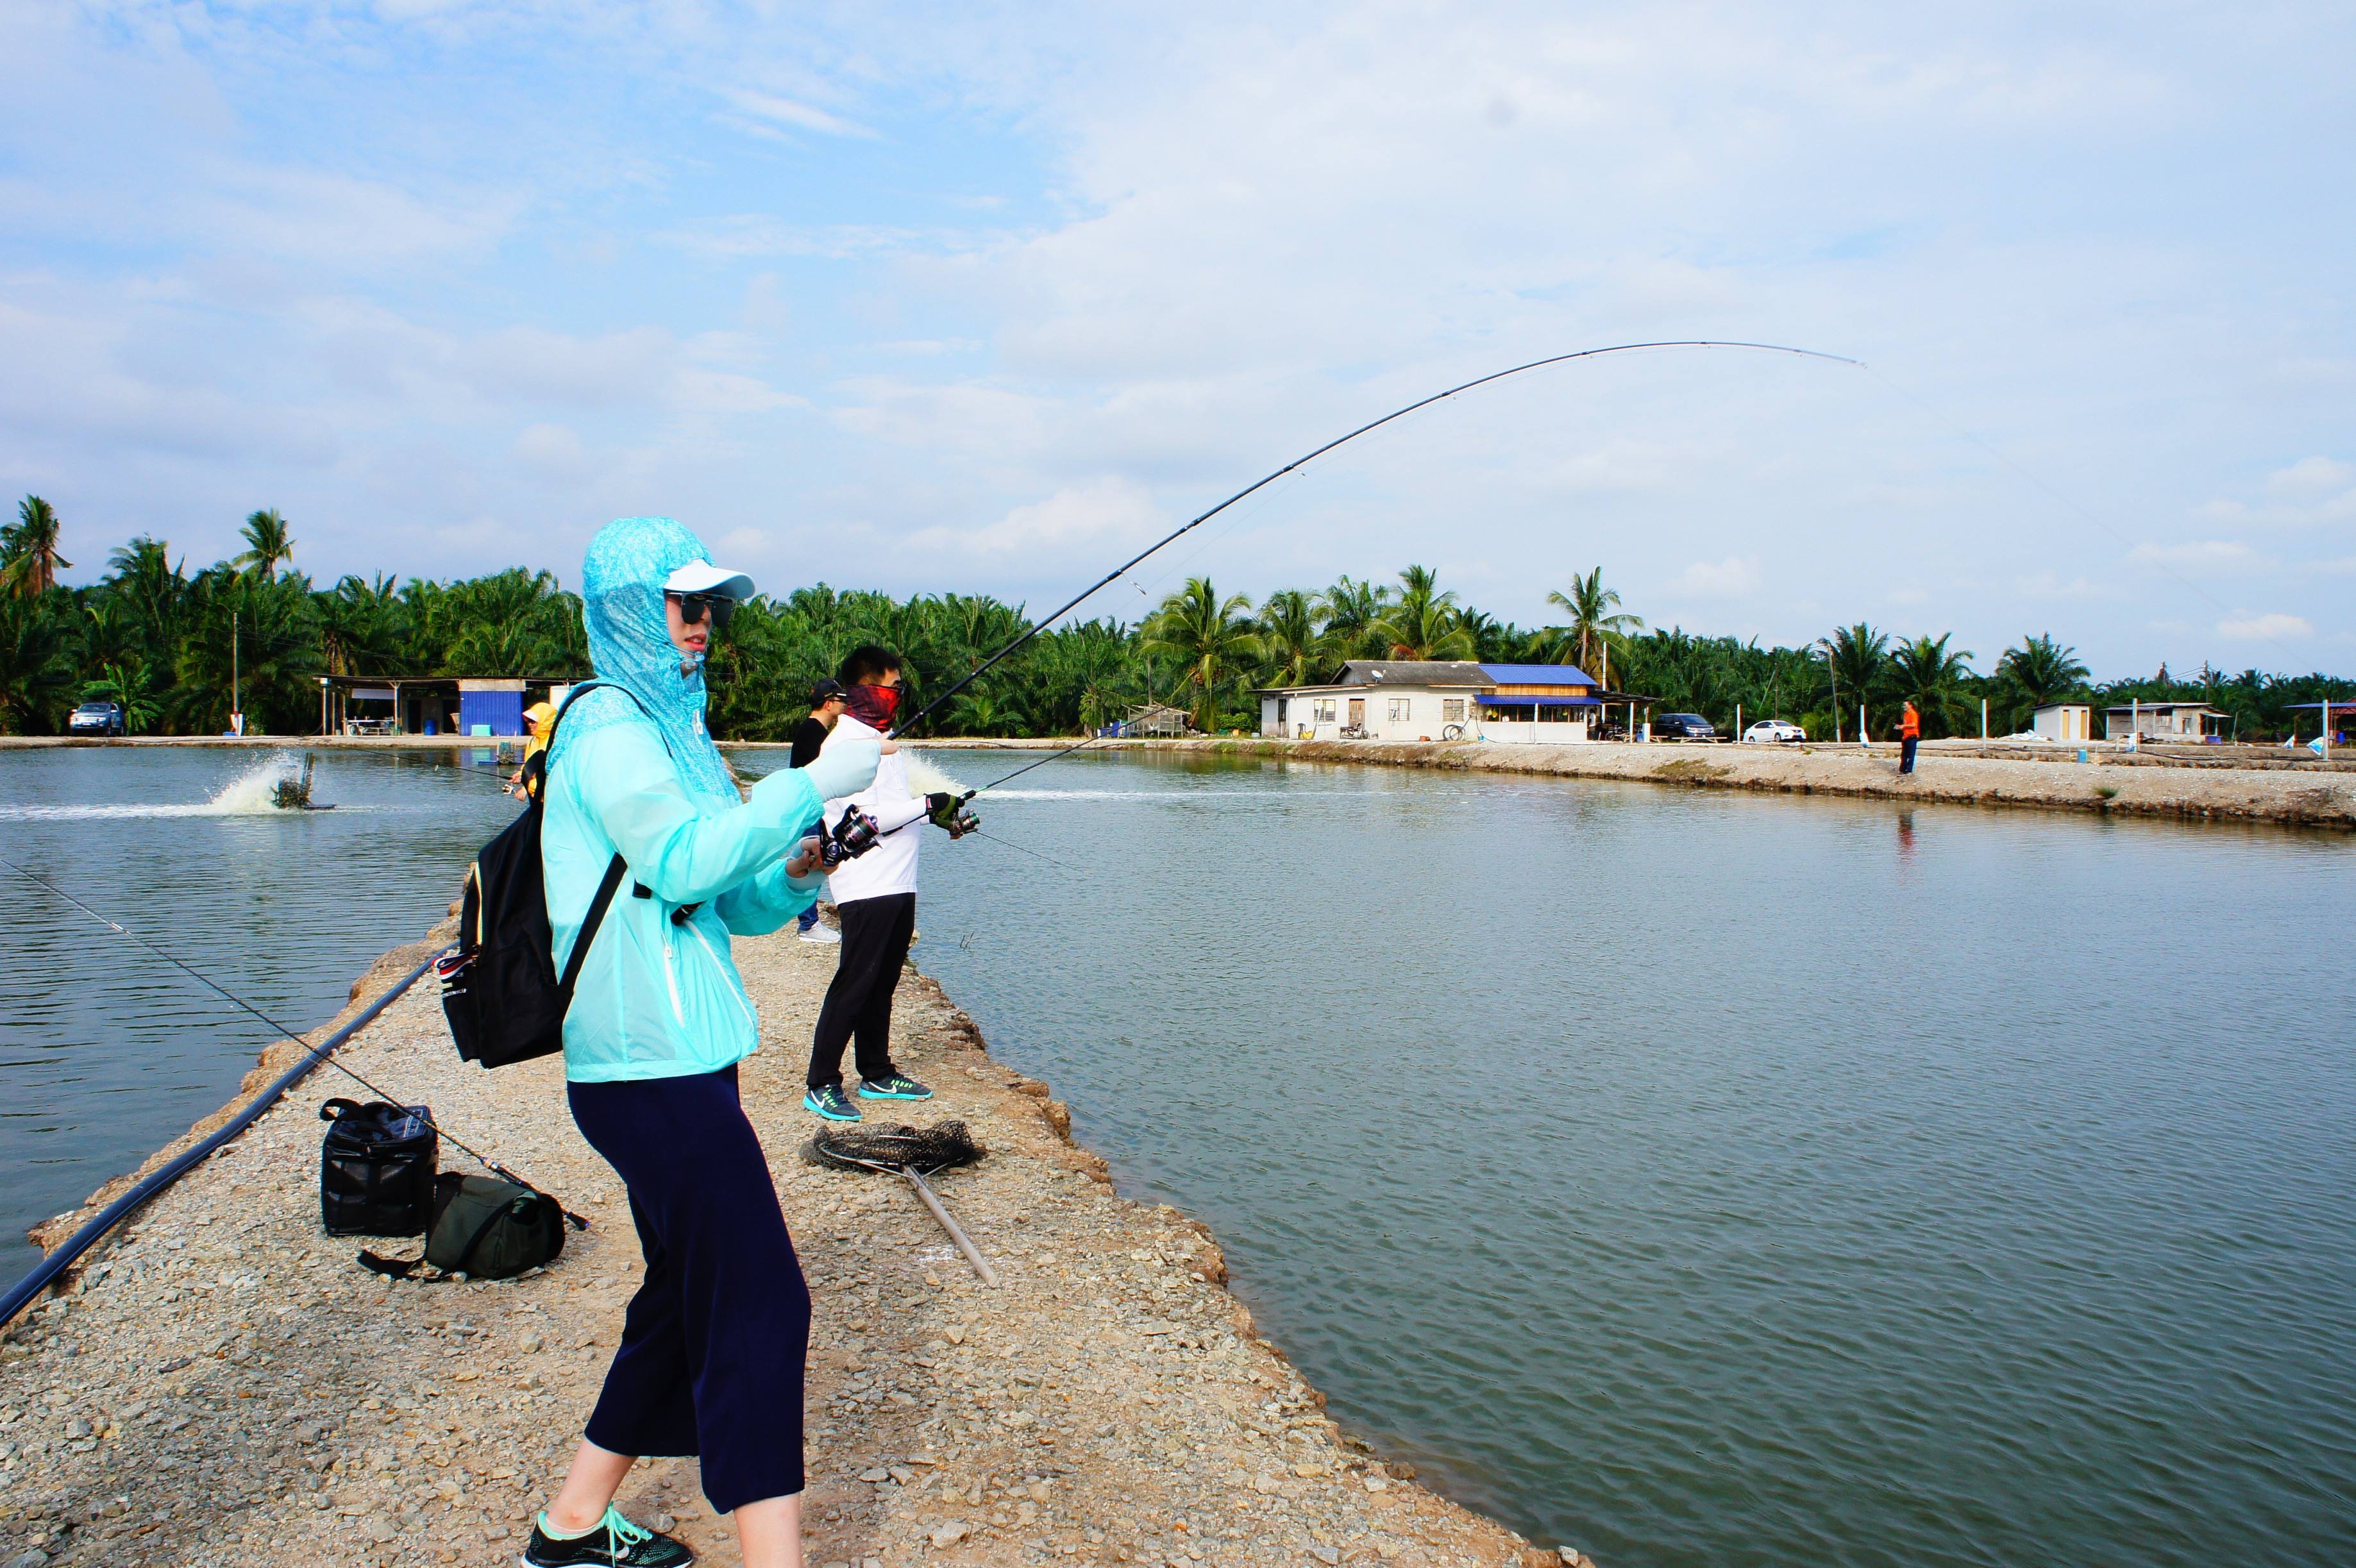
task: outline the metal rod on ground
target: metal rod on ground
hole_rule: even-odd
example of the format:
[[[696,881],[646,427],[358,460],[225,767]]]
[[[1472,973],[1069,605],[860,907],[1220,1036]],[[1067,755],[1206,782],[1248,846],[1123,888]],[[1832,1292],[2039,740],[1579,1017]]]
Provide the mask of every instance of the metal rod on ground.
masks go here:
[[[927,1184],[912,1168],[901,1167],[900,1171],[966,1258],[972,1269],[984,1283],[994,1288],[999,1284],[997,1276],[967,1235],[933,1194]]]

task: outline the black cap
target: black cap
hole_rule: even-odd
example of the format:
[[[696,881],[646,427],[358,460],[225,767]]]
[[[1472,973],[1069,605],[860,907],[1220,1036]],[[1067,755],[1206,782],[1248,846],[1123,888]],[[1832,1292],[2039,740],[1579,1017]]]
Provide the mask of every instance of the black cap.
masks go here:
[[[830,678],[820,678],[811,684],[809,701],[813,708],[830,701],[843,698],[846,694],[840,682]]]

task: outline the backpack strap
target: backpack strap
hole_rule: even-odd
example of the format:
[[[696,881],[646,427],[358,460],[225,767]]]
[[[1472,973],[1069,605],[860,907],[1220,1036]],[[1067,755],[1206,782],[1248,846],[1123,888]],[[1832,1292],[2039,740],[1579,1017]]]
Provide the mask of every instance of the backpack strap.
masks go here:
[[[559,985],[561,997],[568,1009],[577,978],[591,945],[626,872],[626,863],[618,851],[612,857],[577,934]]]

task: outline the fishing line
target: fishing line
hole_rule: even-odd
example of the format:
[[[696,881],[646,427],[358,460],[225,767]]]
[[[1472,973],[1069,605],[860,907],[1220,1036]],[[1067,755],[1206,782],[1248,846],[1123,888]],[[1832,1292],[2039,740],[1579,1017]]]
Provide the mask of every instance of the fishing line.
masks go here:
[[[1607,346],[1544,358],[1478,377],[1408,404],[1317,447],[1260,478],[1175,529],[1124,562],[1044,618],[1031,626],[944,691],[891,733],[895,737],[905,735],[989,670],[1041,634],[1078,606],[1178,539],[1242,500],[1352,440],[1421,409],[1481,386],[1533,370],[1594,357],[1636,351],[1679,349],[1726,349],[1782,353],[1865,368],[1861,360],[1792,346],[1749,340],[1655,340]]]
[[[399,1104],[397,1098],[336,1058],[303,1041],[301,1031],[289,1028],[166,950],[37,875],[10,860],[0,858],[1,865],[78,909],[117,934],[124,936],[303,1048],[319,1063],[344,1074],[383,1101]],[[418,1118],[435,1133],[498,1176],[533,1191],[542,1190],[422,1115]],[[568,1211],[565,1217],[580,1229],[586,1229],[586,1221]]]
[[[2067,495],[1990,442],[1960,424],[1951,424],[1926,400],[1890,376],[1860,362],[1860,367],[1881,384],[1909,401],[1935,429],[1953,434],[1976,446],[2016,475],[2067,510],[2108,532],[2120,544],[2133,548],[2135,543],[2123,530]],[[2163,561],[2147,561],[2226,615],[2233,613],[2223,602]]]

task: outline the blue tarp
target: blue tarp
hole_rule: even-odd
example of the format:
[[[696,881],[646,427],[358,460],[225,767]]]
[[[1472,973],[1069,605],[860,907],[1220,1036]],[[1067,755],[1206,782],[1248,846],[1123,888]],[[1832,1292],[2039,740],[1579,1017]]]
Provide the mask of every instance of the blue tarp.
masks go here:
[[[465,734],[516,736],[525,733],[522,717],[523,693],[519,691],[472,691],[460,693],[459,731]]]

